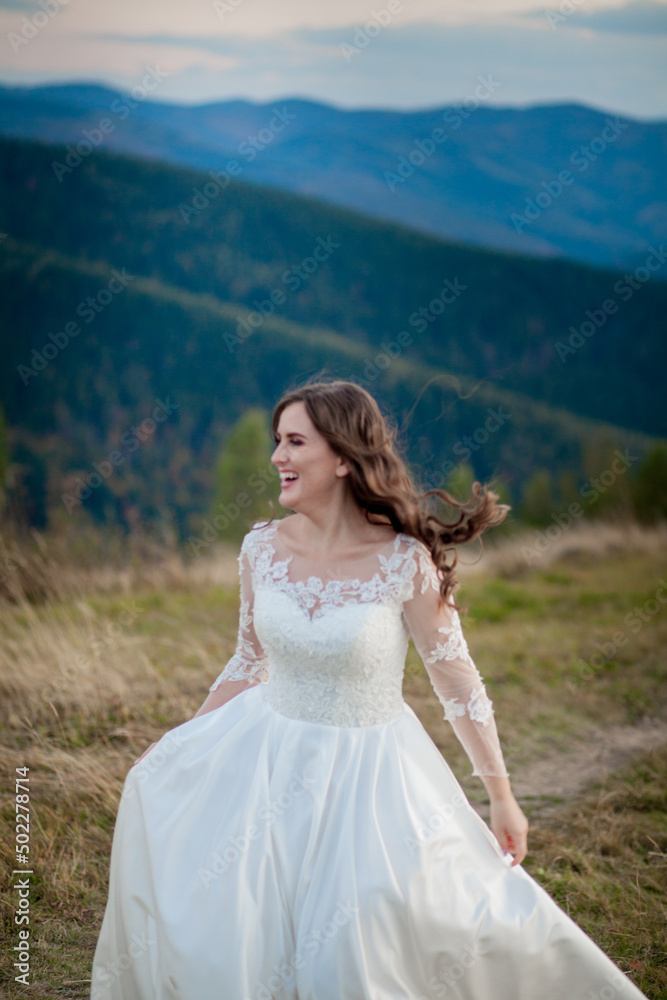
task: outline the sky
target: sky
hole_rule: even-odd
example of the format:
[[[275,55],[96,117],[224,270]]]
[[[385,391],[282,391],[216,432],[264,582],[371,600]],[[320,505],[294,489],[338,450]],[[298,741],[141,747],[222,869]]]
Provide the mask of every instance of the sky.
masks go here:
[[[489,106],[514,107],[573,102],[646,121],[667,119],[667,0],[557,0],[550,6],[538,6],[531,0],[250,0],[0,0],[0,83],[13,86],[71,82],[102,84],[130,94],[152,72],[151,100],[191,105],[238,98],[262,102],[291,98],[305,98],[345,108],[423,109],[465,101],[486,81]]]

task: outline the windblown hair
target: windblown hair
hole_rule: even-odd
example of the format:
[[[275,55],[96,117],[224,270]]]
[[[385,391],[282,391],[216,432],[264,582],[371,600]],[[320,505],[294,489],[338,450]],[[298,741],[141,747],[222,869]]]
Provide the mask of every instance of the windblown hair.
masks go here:
[[[477,538],[487,528],[501,523],[511,508],[498,502],[499,496],[486,485],[474,481],[470,500],[461,503],[441,488],[419,493],[407,468],[396,449],[396,432],[387,422],[372,395],[353,381],[311,382],[286,393],[277,404],[272,415],[272,431],[275,437],[281,412],[292,403],[303,402],[310,419],[334,452],[343,458],[350,470],[346,479],[354,497],[370,523],[391,525],[395,531],[407,534],[424,543],[430,551],[440,579],[441,601],[447,601],[452,594],[451,606],[461,610],[453,599],[453,591],[458,585],[454,571],[458,558],[455,546]],[[426,508],[425,498],[436,495],[447,504],[460,510],[458,520],[448,524]],[[451,563],[446,562],[449,550],[454,554]]]

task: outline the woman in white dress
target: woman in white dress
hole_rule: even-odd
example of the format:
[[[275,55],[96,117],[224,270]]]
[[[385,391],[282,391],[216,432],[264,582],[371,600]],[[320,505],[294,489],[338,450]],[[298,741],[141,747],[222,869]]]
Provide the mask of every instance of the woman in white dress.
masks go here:
[[[114,831],[107,905],[93,963],[92,1000],[564,1000],[639,1000],[643,994],[520,866],[527,849],[527,820],[513,796],[485,686],[469,654],[452,594],[457,584],[446,553],[504,518],[508,510],[487,487],[476,486],[456,525],[446,525],[424,510],[376,402],[354,382],[313,383],[283,397],[274,412],[275,463],[281,475],[280,504],[293,513],[249,530],[240,553],[241,603],[238,646],[196,715],[151,745],[127,774]],[[402,677],[411,634],[450,722],[491,798],[490,829],[471,807],[451,770],[402,695]]]

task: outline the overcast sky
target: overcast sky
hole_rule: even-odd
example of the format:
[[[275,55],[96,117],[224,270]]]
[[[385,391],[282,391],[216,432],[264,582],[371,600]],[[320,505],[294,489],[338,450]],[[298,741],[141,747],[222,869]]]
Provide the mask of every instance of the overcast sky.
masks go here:
[[[644,120],[667,119],[667,1],[558,0],[551,6],[536,6],[532,0],[281,0],[0,0],[0,82],[14,85],[53,82],[98,82],[128,92],[153,68],[162,78],[151,93],[154,100],[194,104],[237,97],[263,101],[301,97],[345,107],[423,108],[457,102],[474,93],[481,77],[495,81],[489,105],[519,107],[547,103],[576,102]]]

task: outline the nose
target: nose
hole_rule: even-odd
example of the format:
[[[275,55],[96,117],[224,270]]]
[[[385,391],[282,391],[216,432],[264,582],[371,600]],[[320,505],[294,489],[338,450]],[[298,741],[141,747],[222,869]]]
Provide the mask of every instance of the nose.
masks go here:
[[[280,453],[281,443],[278,443],[275,448],[271,456],[270,460],[274,465],[278,465],[280,462]]]

